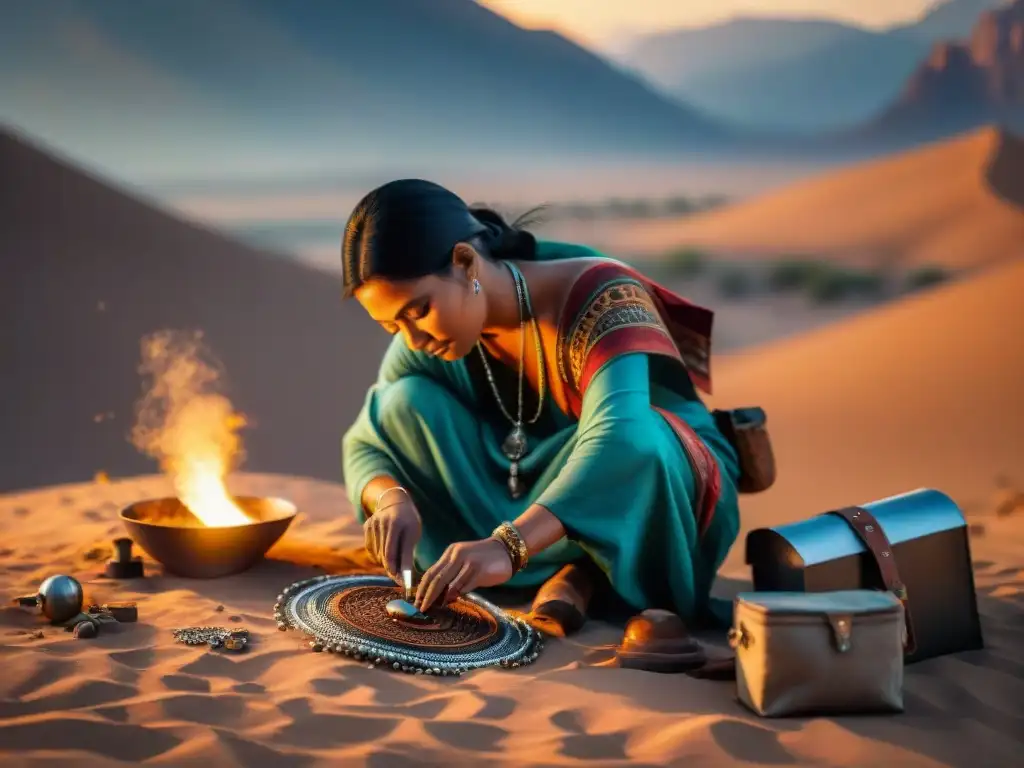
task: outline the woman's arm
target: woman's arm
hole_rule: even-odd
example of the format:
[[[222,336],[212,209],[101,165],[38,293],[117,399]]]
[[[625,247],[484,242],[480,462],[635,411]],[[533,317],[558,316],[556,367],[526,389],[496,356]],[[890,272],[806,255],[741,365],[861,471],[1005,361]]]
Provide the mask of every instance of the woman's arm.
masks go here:
[[[584,396],[577,442],[567,463],[555,480],[528,509],[513,522],[526,544],[531,556],[541,552],[573,532],[572,520],[586,510],[587,517],[616,515],[614,499],[621,497],[636,498],[639,475],[651,464],[646,440],[653,421],[658,418],[651,408],[647,355],[640,353],[631,353],[615,358],[598,371]]]
[[[656,484],[651,482],[652,474],[663,470],[655,455],[659,449],[654,437],[661,417],[651,407],[648,356],[643,353],[628,353],[609,360],[593,377],[584,396],[576,444],[566,464],[553,482],[515,523],[532,554],[550,546],[564,535],[579,542],[601,564],[608,566],[635,554],[621,536],[623,518],[630,515],[631,508],[650,506]]]
[[[524,542],[531,557],[545,550],[565,537],[566,531],[560,520],[546,507],[538,503],[534,503],[513,522]]]
[[[388,488],[400,485],[395,478],[399,474],[384,447],[384,442],[377,426],[377,410],[380,397],[389,385],[410,374],[426,373],[430,362],[425,356],[409,350],[402,337],[396,337],[389,347],[382,361],[376,383],[369,389],[362,410],[342,439],[342,469],[347,492],[359,522],[363,523],[374,511],[373,507],[379,494]]]
[[[568,461],[555,480],[527,510],[513,522],[532,556],[538,554],[565,536],[573,538],[614,578],[639,571],[647,539],[658,539],[658,531],[648,530],[643,515],[633,515],[634,509],[650,508],[655,490],[652,473],[663,470],[654,455],[657,443],[652,441],[660,416],[651,409],[646,353],[629,353],[610,360],[595,375],[585,393],[576,444]],[[493,537],[473,542],[460,542],[450,546],[426,572],[417,590],[416,605],[423,611],[446,593],[461,594],[479,588],[503,583],[513,576],[512,563],[504,544]],[[624,594],[625,599],[642,602],[641,594]]]

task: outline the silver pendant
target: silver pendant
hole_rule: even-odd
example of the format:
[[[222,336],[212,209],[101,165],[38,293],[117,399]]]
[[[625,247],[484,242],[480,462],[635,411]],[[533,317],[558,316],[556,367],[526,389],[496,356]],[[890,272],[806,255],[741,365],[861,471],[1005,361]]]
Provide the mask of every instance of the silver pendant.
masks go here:
[[[512,462],[517,462],[523,458],[527,453],[528,445],[527,435],[520,424],[517,424],[508,435],[502,445],[502,449],[505,456]]]
[[[508,487],[511,498],[516,499],[520,498],[525,491],[525,486],[518,474],[518,463],[514,460],[510,467],[510,472],[508,480]]]

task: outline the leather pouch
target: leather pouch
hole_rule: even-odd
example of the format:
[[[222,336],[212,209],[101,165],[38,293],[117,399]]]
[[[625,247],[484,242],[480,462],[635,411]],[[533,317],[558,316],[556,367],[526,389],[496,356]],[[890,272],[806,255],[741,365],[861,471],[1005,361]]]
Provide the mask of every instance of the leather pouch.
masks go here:
[[[770,438],[766,424],[766,415],[763,409],[755,406],[730,410],[714,410],[713,414],[719,431],[728,439],[737,452],[740,466],[739,491],[746,494],[758,493],[766,490],[774,484],[776,477],[776,465]]]
[[[903,603],[893,593],[873,590],[852,590],[828,592],[747,592],[736,596],[734,622],[729,637],[736,654],[737,695],[742,703],[762,717],[892,712],[903,712],[904,647],[906,635]]]

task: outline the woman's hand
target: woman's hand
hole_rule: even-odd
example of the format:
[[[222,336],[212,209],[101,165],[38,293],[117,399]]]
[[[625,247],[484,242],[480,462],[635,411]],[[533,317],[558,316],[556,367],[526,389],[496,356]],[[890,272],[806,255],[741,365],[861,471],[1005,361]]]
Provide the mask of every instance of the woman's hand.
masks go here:
[[[364,524],[364,545],[371,559],[383,566],[390,577],[400,584],[402,571],[413,569],[414,550],[421,537],[422,525],[420,516],[413,502],[407,498],[402,501],[386,506],[371,516]]]
[[[495,586],[506,582],[514,575],[511,560],[505,547],[498,539],[489,538],[478,541],[461,542],[450,545],[435,564],[430,567],[422,577],[417,590],[415,605],[420,611],[425,611],[441,598],[446,603],[454,601],[459,595],[470,592],[477,588]]]

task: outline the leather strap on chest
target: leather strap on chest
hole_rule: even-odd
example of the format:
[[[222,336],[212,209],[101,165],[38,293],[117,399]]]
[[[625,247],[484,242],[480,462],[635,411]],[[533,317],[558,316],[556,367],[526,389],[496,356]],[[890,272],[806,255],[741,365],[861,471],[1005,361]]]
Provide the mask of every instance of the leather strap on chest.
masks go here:
[[[865,546],[877,565],[885,589],[893,593],[903,603],[906,632],[904,647],[906,655],[912,654],[916,648],[907,590],[899,572],[891,544],[882,527],[871,513],[861,507],[851,506],[831,511],[827,514],[834,514],[844,519]]]

